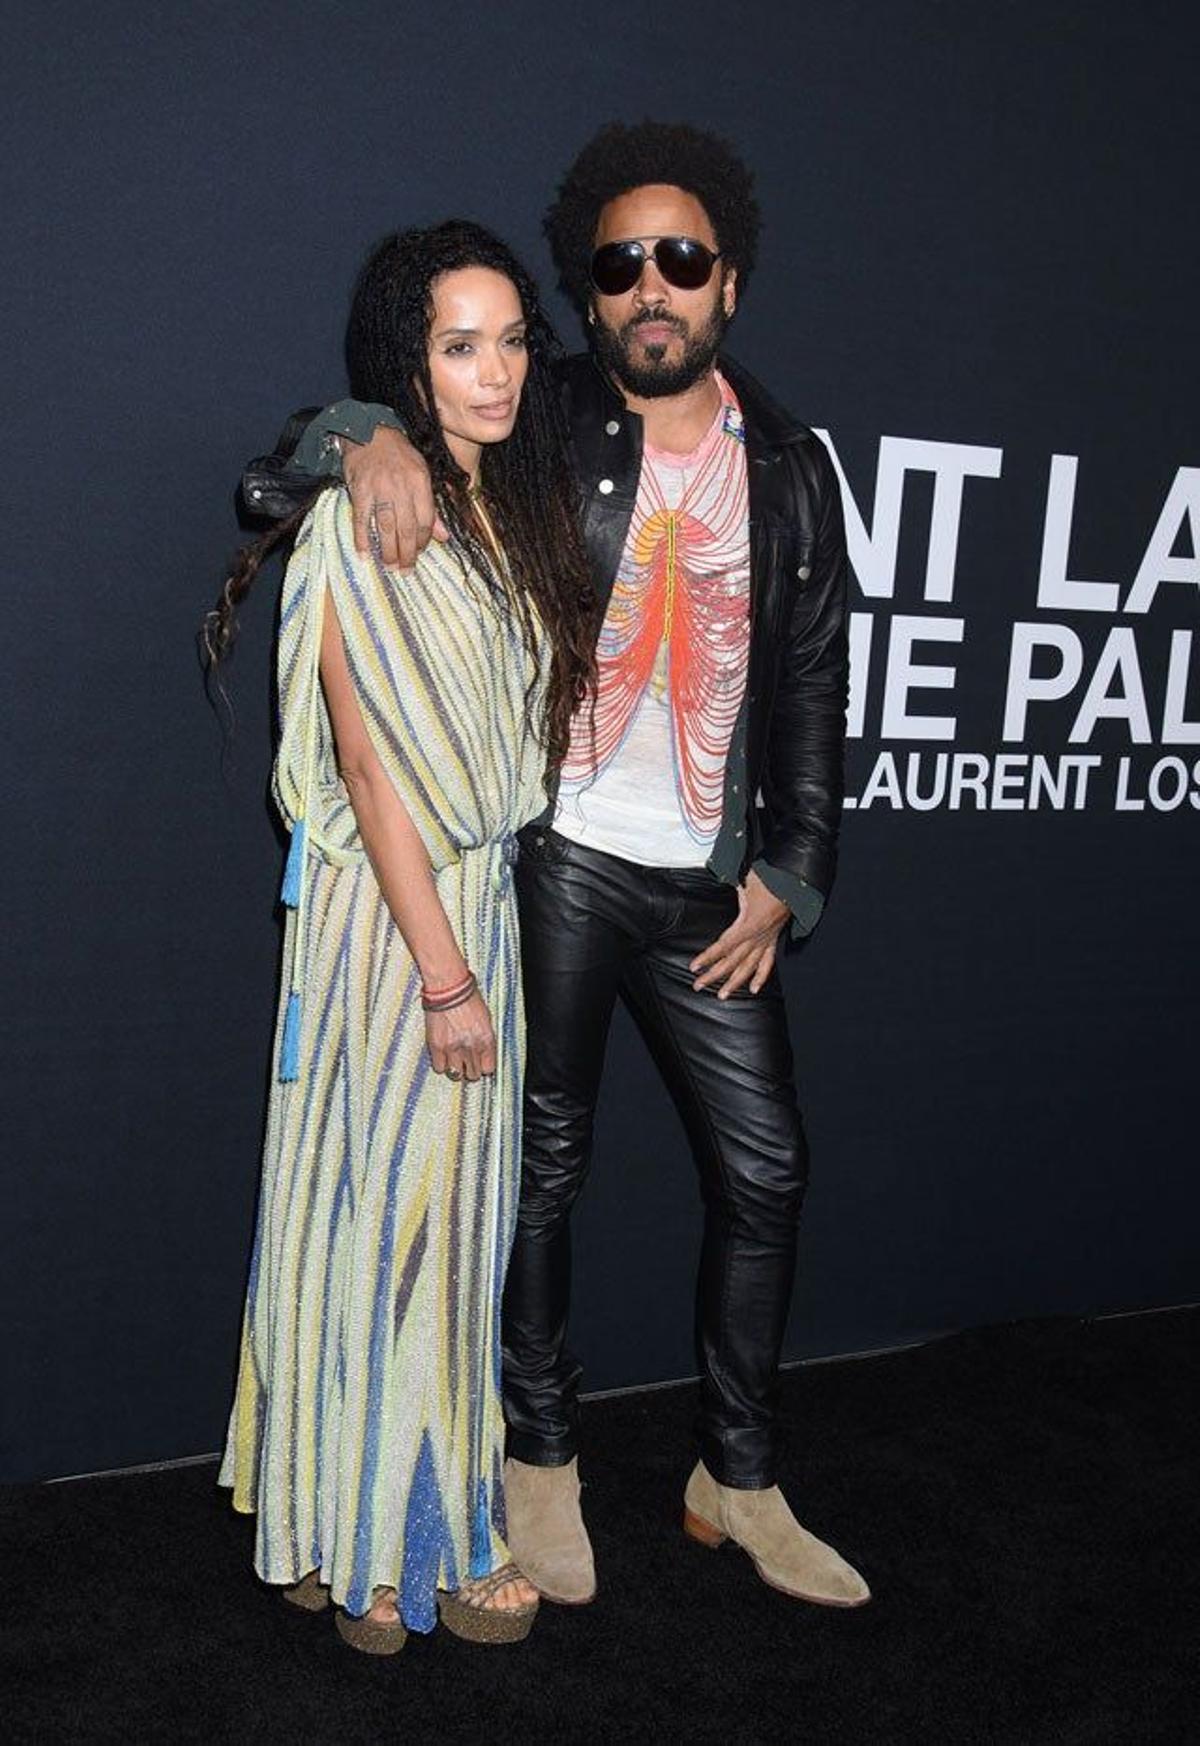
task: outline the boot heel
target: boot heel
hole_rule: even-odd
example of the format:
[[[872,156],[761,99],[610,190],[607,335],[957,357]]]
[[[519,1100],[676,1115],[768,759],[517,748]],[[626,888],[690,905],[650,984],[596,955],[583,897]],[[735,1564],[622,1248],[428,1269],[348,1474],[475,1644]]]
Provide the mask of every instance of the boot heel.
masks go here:
[[[685,1507],[683,1523],[684,1533],[707,1548],[716,1549],[726,1541],[727,1535],[703,1518],[697,1515]]]

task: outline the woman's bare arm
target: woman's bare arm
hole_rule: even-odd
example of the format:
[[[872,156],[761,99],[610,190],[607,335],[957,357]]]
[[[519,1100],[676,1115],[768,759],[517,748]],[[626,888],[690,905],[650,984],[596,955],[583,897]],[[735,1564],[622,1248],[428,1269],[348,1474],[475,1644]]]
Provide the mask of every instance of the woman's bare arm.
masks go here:
[[[451,987],[466,976],[467,967],[437,892],[427,851],[409,814],[386,773],[363,722],[332,597],[327,593],[323,618],[320,675],[333,729],[338,764],[365,848],[389,910],[417,965],[424,986],[431,989]],[[495,1070],[495,1042],[490,1016],[482,996],[475,992],[471,999],[447,1012],[426,1014],[428,1047],[435,1071],[458,1070],[470,1081]]]

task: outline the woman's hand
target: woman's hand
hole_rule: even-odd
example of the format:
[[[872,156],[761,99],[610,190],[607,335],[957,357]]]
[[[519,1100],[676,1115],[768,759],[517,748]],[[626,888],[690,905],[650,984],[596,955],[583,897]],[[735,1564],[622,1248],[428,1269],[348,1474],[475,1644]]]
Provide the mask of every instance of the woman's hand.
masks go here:
[[[484,998],[476,990],[467,1001],[447,1011],[426,1013],[426,1037],[431,1063],[435,1072],[446,1074],[448,1078],[477,1082],[481,1076],[494,1074],[496,1067],[496,1043],[491,1017]]]

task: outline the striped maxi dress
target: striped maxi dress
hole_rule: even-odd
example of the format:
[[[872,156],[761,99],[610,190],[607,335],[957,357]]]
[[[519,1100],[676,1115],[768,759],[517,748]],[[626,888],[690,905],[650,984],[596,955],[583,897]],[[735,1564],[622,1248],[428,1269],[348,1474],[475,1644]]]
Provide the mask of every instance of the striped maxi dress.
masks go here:
[[[221,1474],[238,1510],[257,1513],[255,1569],[266,1582],[289,1584],[315,1568],[348,1613],[368,1611],[375,1586],[395,1586],[405,1624],[424,1632],[436,1624],[436,1593],[505,1562],[499,1374],[499,1300],[514,1227],[519,1165],[523,1031],[515,896],[512,887],[513,833],[544,809],[543,755],[527,725],[540,709],[543,686],[517,626],[448,550],[433,543],[402,579],[355,552],[347,494],[328,490],[305,521],[284,581],[278,642],[280,737],[273,779],[276,804],[293,834],[283,897],[289,902],[273,1083],[235,1399]],[[360,707],[374,746],[427,848],[445,912],[489,1006],[498,1039],[496,1078],[457,1085],[429,1068],[417,970],[368,864],[337,764],[317,668],[324,601],[335,606]]]

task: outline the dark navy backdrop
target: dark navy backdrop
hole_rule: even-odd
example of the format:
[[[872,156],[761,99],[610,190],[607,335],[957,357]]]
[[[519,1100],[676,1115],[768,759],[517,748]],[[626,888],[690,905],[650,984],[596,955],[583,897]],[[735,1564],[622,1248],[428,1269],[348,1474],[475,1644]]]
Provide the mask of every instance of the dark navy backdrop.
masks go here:
[[[3,1477],[55,1475],[213,1450],[223,1430],[253,1208],[275,971],[278,846],[265,804],[271,588],[249,607],[231,682],[238,719],[232,768],[202,698],[190,637],[235,539],[231,485],[292,406],[341,391],[340,338],[352,276],[369,242],[395,224],[460,212],[498,227],[550,282],[539,217],[558,172],[592,128],[611,117],[680,117],[726,129],[756,168],[767,222],[760,273],[734,334],[734,350],[800,415],[830,431],[865,529],[879,531],[876,470],[883,435],[1002,449],[1003,473],[965,484],[953,603],[923,598],[932,495],[929,472],[907,475],[891,598],[855,599],[877,619],[850,788],[861,801],[880,750],[997,754],[1013,622],[1068,625],[1086,664],[1071,700],[1031,706],[1028,749],[1104,756],[1084,810],[914,810],[885,798],[847,815],[842,882],[815,944],[785,969],[815,1155],[790,1356],[866,1349],[996,1317],[1145,1307],[1197,1297],[1194,1143],[1197,805],[1116,811],[1111,790],[1137,724],[1104,720],[1085,744],[1067,734],[1110,627],[1133,626],[1155,744],[1135,747],[1138,783],[1159,756],[1200,757],[1160,731],[1170,634],[1196,625],[1197,588],[1166,583],[1140,618],[1036,606],[1051,455],[1080,458],[1069,576],[1130,584],[1178,469],[1200,465],[1195,409],[1194,24],[1187,4],[1123,8],[1029,0],[970,8],[933,0],[838,5],[462,3],[453,9],[365,1],[100,7],[47,1],[6,24],[3,80],[5,513],[4,1376]],[[625,1027],[614,1036],[594,1180],[579,1216],[577,1334],[593,1388],[688,1374],[696,1198],[679,1124]],[[891,615],[959,617],[960,643],[920,642],[914,661],[958,666],[957,684],[912,691],[910,713],[957,717],[953,742],[880,737],[884,662]],[[1182,718],[1200,717],[1195,656],[1182,678]],[[1196,531],[1184,515],[1168,547],[1185,566]],[[1134,678],[1119,662],[1107,696],[1128,701]]]

